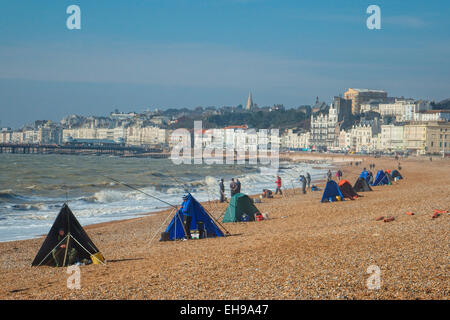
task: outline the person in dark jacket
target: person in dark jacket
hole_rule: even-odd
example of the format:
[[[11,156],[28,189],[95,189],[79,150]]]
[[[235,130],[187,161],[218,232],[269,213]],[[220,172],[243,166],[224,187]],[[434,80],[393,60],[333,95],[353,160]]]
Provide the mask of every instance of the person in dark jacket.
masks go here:
[[[273,198],[272,191],[267,189],[263,189],[263,198]]]
[[[230,185],[230,189],[231,197],[233,197],[237,192],[236,193],[237,189],[237,185],[235,181],[234,182],[234,178],[232,178],[231,181]]]
[[[224,180],[223,177],[220,181],[219,185],[220,197],[220,201],[222,204],[225,200],[225,191]]]
[[[65,230],[61,228],[58,232],[57,240],[59,244],[59,245],[52,250],[52,255],[55,262],[57,268],[58,267],[63,266],[63,262],[66,249],[66,241],[61,242],[65,237]]]
[[[306,194],[306,192],[307,178],[303,175],[300,176],[300,181],[302,185],[302,193],[305,194]]]
[[[307,172],[306,175],[307,188],[309,189],[311,188],[310,184],[311,186],[311,176],[309,172]]]
[[[241,191],[241,183],[239,179],[236,179],[236,193],[240,193]]]
[[[327,182],[331,180],[332,180],[332,174],[330,168],[327,173]]]
[[[69,251],[67,247],[68,239],[62,241],[66,236],[65,231],[62,227],[61,229],[59,229],[57,238],[59,245],[52,250],[52,255],[55,262],[56,267],[62,267],[64,263],[67,265],[71,265],[77,262],[78,258],[78,253],[75,247],[71,247]]]

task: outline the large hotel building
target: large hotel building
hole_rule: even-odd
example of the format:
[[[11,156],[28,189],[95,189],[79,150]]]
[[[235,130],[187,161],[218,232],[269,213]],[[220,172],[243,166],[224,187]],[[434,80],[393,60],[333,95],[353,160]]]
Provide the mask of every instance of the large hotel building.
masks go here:
[[[381,100],[383,103],[387,98],[387,91],[378,90],[360,89],[349,88],[344,94],[344,98],[352,101],[352,114],[359,114],[361,105],[368,102],[372,100]]]

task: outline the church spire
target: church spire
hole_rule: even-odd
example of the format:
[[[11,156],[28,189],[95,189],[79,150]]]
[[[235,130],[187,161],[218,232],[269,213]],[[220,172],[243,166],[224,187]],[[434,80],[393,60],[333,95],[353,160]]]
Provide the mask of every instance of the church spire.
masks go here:
[[[246,110],[252,110],[254,106],[253,103],[252,96],[251,92],[249,92],[248,101],[246,106]]]

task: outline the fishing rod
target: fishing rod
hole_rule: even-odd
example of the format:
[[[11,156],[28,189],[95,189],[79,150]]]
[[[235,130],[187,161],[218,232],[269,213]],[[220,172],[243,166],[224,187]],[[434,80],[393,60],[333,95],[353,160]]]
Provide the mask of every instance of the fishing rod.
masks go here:
[[[105,175],[104,177],[130,188],[137,191],[142,193],[153,198],[162,202],[169,205],[177,210],[176,214],[181,222],[181,219],[178,212],[178,207],[167,202],[158,198],[143,191],[137,188]],[[222,224],[218,221],[206,210],[205,210],[208,215],[209,216],[214,220],[225,230],[227,234],[230,234],[229,231],[224,228]],[[182,223],[183,228],[184,229],[184,224]],[[186,229],[185,232],[186,236],[187,234]]]
[[[169,176],[167,177],[176,183],[176,184],[181,185],[181,186],[186,193],[191,193],[191,192],[186,185],[186,183],[183,183],[179,181],[179,180],[174,177]],[[207,190],[208,192],[208,203],[210,206],[210,199],[209,190]]]
[[[178,207],[172,204],[157,197],[147,193],[139,189],[128,184],[127,184],[115,179],[108,176],[103,176],[113,181],[123,185],[129,188],[139,192],[150,197],[166,204],[176,209],[178,209]]]
[[[294,196],[295,194],[295,187],[293,181],[296,181],[296,178],[290,174],[291,173],[286,172],[287,175],[291,177],[291,184],[293,188]]]
[[[177,216],[180,221],[182,226],[185,233],[186,236],[187,234],[187,233],[184,225],[181,220],[181,217],[179,216],[178,207],[169,203],[169,202],[163,200],[158,198],[158,197],[151,195],[139,189],[128,184],[122,182],[118,180],[105,175],[103,176],[113,181],[123,185],[129,188],[137,191],[152,198],[164,203],[174,208],[176,211],[175,215]],[[175,222],[175,226],[176,228],[176,224]]]
[[[184,191],[188,193],[190,193],[190,192],[186,186],[186,184],[184,183],[179,182],[179,180],[178,180],[174,177],[168,176],[168,178],[173,180],[174,181],[176,182],[174,183],[181,185]]]

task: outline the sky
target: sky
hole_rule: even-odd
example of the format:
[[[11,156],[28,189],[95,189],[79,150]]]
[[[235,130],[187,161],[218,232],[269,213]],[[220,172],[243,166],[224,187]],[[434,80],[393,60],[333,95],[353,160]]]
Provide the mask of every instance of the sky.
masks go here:
[[[104,0],[12,1],[0,0],[0,127],[16,128],[33,121],[46,119],[57,121],[70,114],[105,116],[115,109],[125,112],[180,107],[245,105],[250,90],[255,103],[261,106],[280,104],[291,107],[314,103],[316,96],[329,103],[349,87],[387,90],[389,96],[401,96],[439,101],[450,97],[450,0],[333,1],[261,0]],[[81,10],[81,30],[69,30],[65,24],[69,16],[65,11],[69,5],[78,5]],[[381,30],[368,30],[366,21],[370,15],[366,11],[371,4],[381,8]]]

